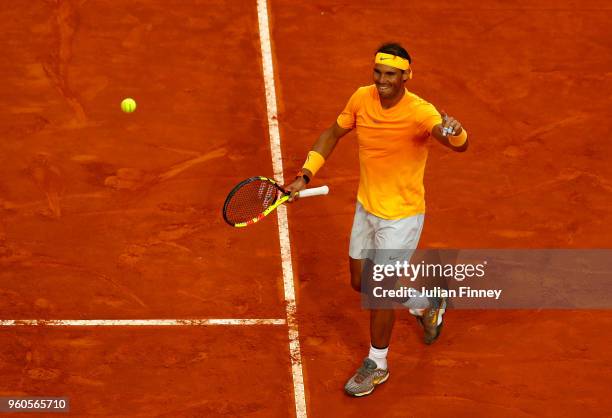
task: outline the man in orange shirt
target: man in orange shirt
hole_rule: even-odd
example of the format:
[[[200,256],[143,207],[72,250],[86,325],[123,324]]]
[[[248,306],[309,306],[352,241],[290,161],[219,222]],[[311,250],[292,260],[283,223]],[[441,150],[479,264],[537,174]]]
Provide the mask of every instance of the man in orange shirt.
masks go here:
[[[468,148],[467,133],[456,119],[438,112],[434,106],[406,89],[404,84],[412,78],[411,59],[407,51],[399,44],[389,43],[381,46],[376,53],[373,72],[374,84],[359,88],[352,96],[334,124],[322,133],[308,154],[306,162],[293,183],[285,188],[294,195],[304,189],[332,152],[338,140],[355,127],[359,144],[360,178],[356,210],[350,239],[349,258],[352,288],[362,292],[361,276],[364,269],[367,250],[374,250],[376,263],[383,257],[382,263],[393,261],[384,250],[402,250],[410,252],[417,248],[424,220],[425,207],[423,178],[427,155],[427,140],[431,136],[453,151],[462,152]],[[394,309],[370,309],[370,332],[371,344],[369,354],[357,372],[346,384],[345,391],[351,396],[363,396],[371,393],[377,385],[386,381],[389,375],[386,358],[395,316]],[[444,300],[433,300],[421,297],[408,300],[407,305],[423,325],[425,342],[430,345],[438,337],[446,305]]]

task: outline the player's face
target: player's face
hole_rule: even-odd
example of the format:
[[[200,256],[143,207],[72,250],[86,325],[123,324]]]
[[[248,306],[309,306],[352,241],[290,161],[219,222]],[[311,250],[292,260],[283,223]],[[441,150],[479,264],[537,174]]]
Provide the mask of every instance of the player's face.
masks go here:
[[[377,88],[380,98],[394,98],[404,90],[404,83],[407,78],[407,76],[402,70],[382,64],[375,64],[373,74],[374,82]]]

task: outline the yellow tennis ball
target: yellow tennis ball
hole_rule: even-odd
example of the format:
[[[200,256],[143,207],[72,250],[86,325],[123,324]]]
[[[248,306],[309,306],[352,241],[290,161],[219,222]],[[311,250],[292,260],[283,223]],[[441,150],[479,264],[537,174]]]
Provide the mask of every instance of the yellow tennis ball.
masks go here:
[[[130,98],[125,98],[121,103],[121,108],[123,112],[127,113],[131,113],[135,111],[136,107],[136,102],[134,99]]]

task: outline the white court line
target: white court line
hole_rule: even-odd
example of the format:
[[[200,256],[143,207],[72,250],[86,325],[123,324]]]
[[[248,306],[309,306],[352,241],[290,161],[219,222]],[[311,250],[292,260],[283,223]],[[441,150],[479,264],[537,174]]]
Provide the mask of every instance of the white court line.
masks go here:
[[[0,320],[0,326],[100,326],[205,326],[228,325],[283,325],[287,323],[284,319],[151,319],[143,320],[139,319],[131,320],[118,319],[114,320],[52,320],[30,319],[22,320]]]
[[[282,205],[277,208],[278,228],[280,244],[286,313],[288,329],[289,345],[293,382],[296,414],[297,418],[307,418],[301,353],[299,339],[298,325],[296,317],[296,303],[294,287],[294,279],[286,207]],[[284,181],[280,136],[277,112],[277,99],[275,90],[274,69],[272,57],[267,0],[257,0],[258,19],[263,71],[265,87],[268,125],[274,175],[275,180],[282,185]]]

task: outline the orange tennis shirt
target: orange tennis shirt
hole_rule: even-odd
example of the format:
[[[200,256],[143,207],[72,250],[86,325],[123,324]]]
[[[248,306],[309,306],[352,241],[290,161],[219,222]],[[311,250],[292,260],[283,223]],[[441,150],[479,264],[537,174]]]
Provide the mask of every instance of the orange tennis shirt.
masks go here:
[[[434,126],[442,122],[441,116],[434,106],[416,95],[405,90],[405,95],[396,105],[388,109],[382,108],[375,84],[359,88],[352,96],[337,120],[338,125],[345,129],[356,128],[359,147],[360,179],[357,199],[367,211],[381,218],[388,219],[398,219],[424,213],[425,207],[423,178],[428,152],[426,144]]]

